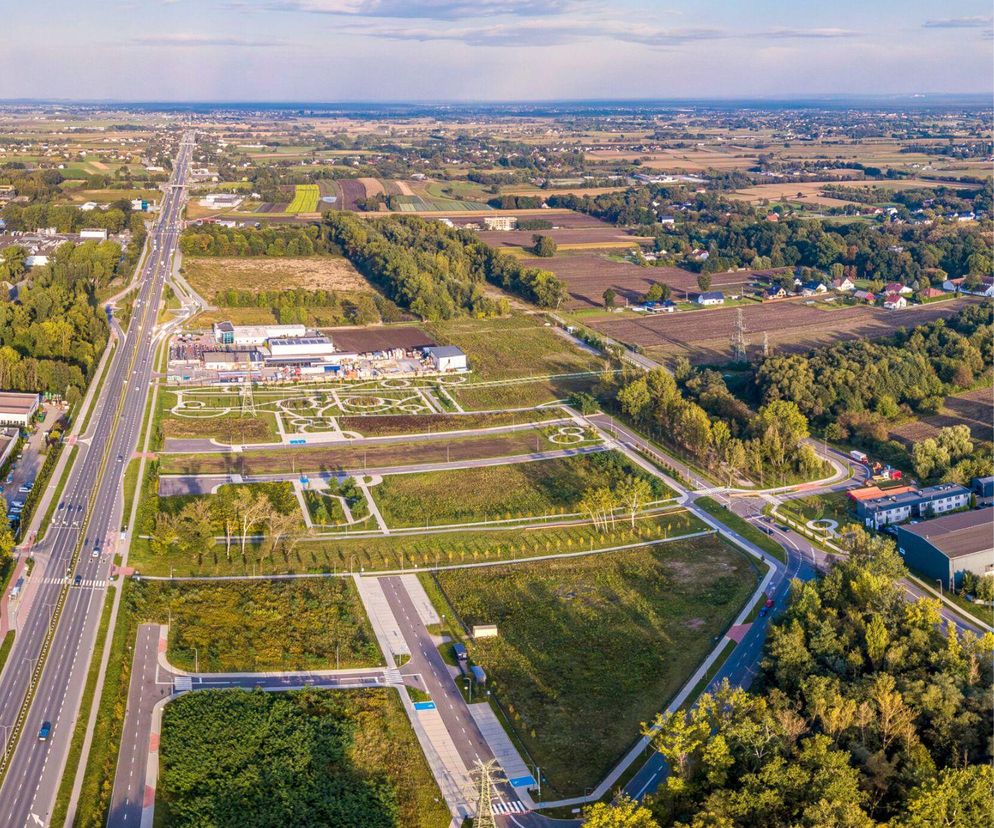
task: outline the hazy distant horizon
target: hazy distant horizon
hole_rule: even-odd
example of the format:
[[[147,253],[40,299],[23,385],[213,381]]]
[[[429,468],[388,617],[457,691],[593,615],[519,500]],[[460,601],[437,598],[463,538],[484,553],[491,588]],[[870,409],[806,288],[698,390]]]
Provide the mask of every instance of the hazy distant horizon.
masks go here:
[[[43,11],[27,2],[8,3],[4,11],[5,47],[0,53],[0,98],[140,101],[546,101],[588,99],[669,99],[799,97],[848,91],[852,94],[990,94],[994,25],[989,0],[959,0],[954,4],[923,0],[837,0],[833,4],[731,3],[714,0],[500,0],[110,0],[81,9],[76,0],[48,0]]]

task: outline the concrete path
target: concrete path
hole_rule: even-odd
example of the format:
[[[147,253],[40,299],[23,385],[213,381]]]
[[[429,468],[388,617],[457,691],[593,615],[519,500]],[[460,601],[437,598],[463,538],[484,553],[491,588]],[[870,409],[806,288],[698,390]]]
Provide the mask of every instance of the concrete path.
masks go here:
[[[375,577],[365,577],[355,573],[353,580],[371,623],[382,653],[389,667],[396,667],[398,657],[403,658],[410,655],[410,650],[398,623],[385,596],[379,579]]]

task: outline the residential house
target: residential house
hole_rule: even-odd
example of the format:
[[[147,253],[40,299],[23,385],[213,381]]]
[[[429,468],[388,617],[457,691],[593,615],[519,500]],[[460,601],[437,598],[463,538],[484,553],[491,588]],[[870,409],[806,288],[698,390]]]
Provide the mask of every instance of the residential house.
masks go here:
[[[778,285],[774,285],[767,287],[763,290],[762,295],[763,300],[772,300],[782,298],[786,296],[786,292],[782,286]]]
[[[964,281],[965,281],[965,277],[958,277],[960,278],[947,279],[943,282],[942,287],[944,291],[951,292],[959,292]]]
[[[803,283],[801,286],[801,294],[804,296],[811,296],[824,293],[828,290],[823,283],[815,281],[809,281]]]
[[[922,297],[927,300],[936,299],[945,296],[945,291],[936,288],[930,287],[921,292]]]
[[[723,304],[726,301],[723,293],[719,291],[709,291],[700,293],[695,300],[698,304],[705,306],[710,306]]]
[[[850,292],[855,290],[855,283],[848,277],[844,277],[841,279],[835,279],[832,283],[834,290],[841,292]]]
[[[884,289],[884,294],[897,293],[906,296],[912,295],[913,291],[910,287],[896,282],[891,282],[886,285]]]
[[[868,291],[862,290],[855,290],[853,293],[853,297],[857,299],[871,304],[876,301],[875,295]]]
[[[907,301],[904,296],[897,293],[889,293],[885,295],[883,306],[887,309],[890,310],[904,309],[907,305]]]

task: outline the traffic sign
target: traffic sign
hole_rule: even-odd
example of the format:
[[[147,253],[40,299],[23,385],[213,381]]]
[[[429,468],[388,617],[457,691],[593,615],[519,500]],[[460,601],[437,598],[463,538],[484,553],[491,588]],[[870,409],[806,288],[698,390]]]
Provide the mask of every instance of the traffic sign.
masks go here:
[[[293,438],[289,440],[289,445],[301,445],[306,444],[306,439],[302,438]]]

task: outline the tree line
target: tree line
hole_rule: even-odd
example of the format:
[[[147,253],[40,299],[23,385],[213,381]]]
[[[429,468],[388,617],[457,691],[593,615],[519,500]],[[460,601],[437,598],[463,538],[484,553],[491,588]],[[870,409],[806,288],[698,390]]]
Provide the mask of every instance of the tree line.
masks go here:
[[[645,730],[653,748],[665,757],[670,771],[657,795],[638,805],[628,800],[592,807],[588,827],[641,828],[675,825],[687,828],[751,828],[755,826],[831,826],[909,828],[971,828],[989,823],[994,777],[991,766],[993,635],[963,632],[941,619],[939,600],[925,597],[909,603],[901,580],[908,574],[891,540],[850,525],[841,539],[848,553],[819,580],[792,582],[790,603],[783,617],[770,630],[759,677],[749,691],[724,684],[700,697],[694,708],[661,714]]]
[[[122,256],[118,243],[89,241],[81,244],[66,243],[56,248],[46,265],[33,267],[29,273],[24,266],[24,248],[7,248],[0,278],[20,283],[14,298],[0,299],[0,389],[65,394],[71,405],[78,400],[80,393],[90,379],[108,339],[107,318],[96,298],[98,290],[133,266],[130,256]]]
[[[543,307],[557,307],[566,297],[565,284],[550,272],[523,266],[516,258],[498,252],[482,242],[471,232],[447,227],[441,223],[412,216],[361,219],[350,213],[330,212],[324,217],[330,240],[339,246],[357,269],[378,286],[398,305],[428,320],[448,319],[460,315],[483,317],[506,314],[510,304],[504,297],[496,298],[487,293],[486,282],[523,296]]]
[[[687,399],[675,376],[660,368],[645,374],[625,377],[613,391],[613,402],[632,423],[658,439],[685,452],[696,463],[709,470],[724,473],[731,483],[743,475],[760,481],[774,483],[795,477],[810,478],[825,470],[823,462],[805,441],[809,434],[808,420],[793,402],[786,400],[773,400],[754,415],[725,389],[723,393],[694,387],[692,374],[679,372],[680,379],[691,380],[689,393],[698,393],[700,402]],[[713,414],[706,411],[701,401],[710,406]]]
[[[304,227],[276,227],[272,226],[231,228],[209,223],[186,229],[180,237],[180,250],[184,255],[225,257],[238,256],[262,256],[283,257],[308,256],[321,252],[329,252],[319,227],[315,224]]]

